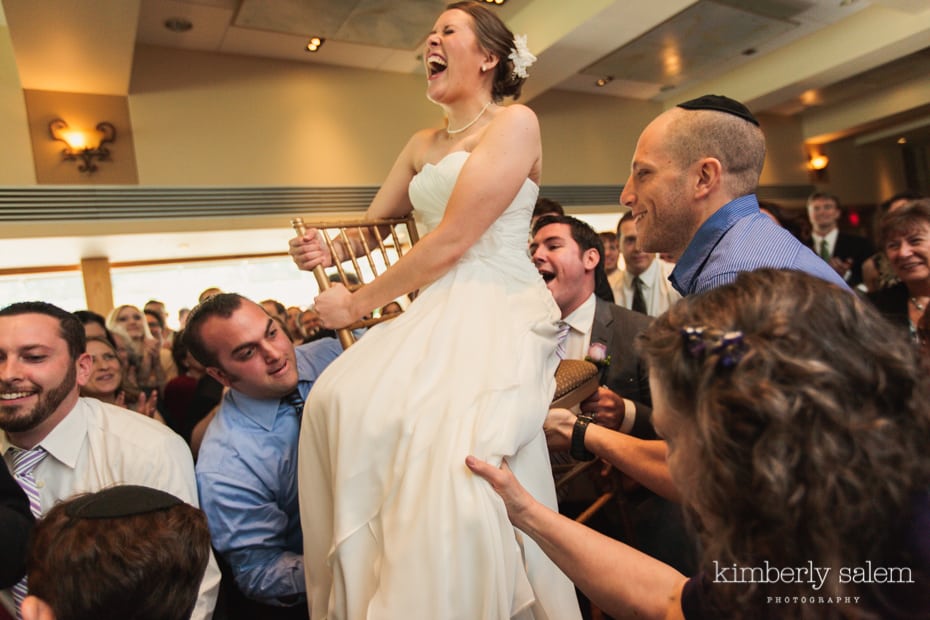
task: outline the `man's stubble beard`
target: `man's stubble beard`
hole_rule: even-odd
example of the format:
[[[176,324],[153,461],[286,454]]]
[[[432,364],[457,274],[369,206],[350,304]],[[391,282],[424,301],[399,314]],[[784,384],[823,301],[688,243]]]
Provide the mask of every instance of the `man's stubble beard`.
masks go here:
[[[7,407],[0,404],[0,429],[10,433],[19,433],[32,430],[50,417],[72,391],[76,383],[77,374],[75,364],[69,364],[69,370],[60,384],[48,392],[40,391],[38,395],[38,401],[30,412],[16,414],[20,407]]]

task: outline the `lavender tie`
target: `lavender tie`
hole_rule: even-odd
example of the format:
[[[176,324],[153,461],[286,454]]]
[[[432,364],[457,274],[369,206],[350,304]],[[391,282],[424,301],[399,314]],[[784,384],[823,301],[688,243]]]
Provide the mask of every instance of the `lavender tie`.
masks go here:
[[[10,450],[13,455],[13,476],[28,497],[31,511],[37,519],[42,515],[40,493],[34,475],[34,469],[48,454],[41,446],[27,451],[12,446]],[[21,581],[14,585],[11,590],[16,606],[17,618],[21,618],[20,609],[22,603],[28,592],[26,576]]]
[[[560,321],[558,322],[557,343],[556,353],[559,359],[565,359],[567,354],[567,339],[571,326],[566,322]]]

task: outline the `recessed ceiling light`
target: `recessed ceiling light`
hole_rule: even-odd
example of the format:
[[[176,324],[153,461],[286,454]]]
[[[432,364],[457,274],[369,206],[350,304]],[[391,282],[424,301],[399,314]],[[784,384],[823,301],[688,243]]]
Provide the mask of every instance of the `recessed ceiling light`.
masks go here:
[[[902,136],[897,141],[897,143],[903,145],[907,143],[907,138]]]
[[[601,78],[597,79],[595,83],[597,87],[603,87],[615,79],[611,76],[606,76]]]
[[[315,52],[319,50],[319,49],[325,41],[325,39],[321,37],[311,37],[308,41],[306,48],[308,52]]]
[[[178,33],[186,32],[192,29],[193,25],[191,21],[185,18],[177,17],[173,17],[165,20],[164,24],[165,28],[173,32]]]

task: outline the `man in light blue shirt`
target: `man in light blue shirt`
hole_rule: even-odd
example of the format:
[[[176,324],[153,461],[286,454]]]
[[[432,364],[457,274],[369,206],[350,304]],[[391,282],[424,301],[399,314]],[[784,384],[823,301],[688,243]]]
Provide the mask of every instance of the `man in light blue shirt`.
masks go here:
[[[273,607],[305,607],[306,598],[297,488],[297,447],[303,403],[317,377],[342,350],[334,339],[325,339],[295,348],[281,325],[256,304],[236,294],[218,294],[192,310],[183,336],[193,356],[206,367],[206,371],[228,389],[202,443],[196,467],[201,504],[207,516],[214,548],[228,564],[239,590],[250,600]]]
[[[667,252],[679,258],[669,279],[681,295],[697,294],[734,281],[740,272],[768,268],[799,270],[846,288],[843,279],[801,242],[760,212],[755,194],[765,157],[765,140],[758,121],[743,104],[723,96],[706,95],[666,111],[648,125],[637,142],[631,173],[621,195],[621,203],[633,211],[640,248],[649,252]]]

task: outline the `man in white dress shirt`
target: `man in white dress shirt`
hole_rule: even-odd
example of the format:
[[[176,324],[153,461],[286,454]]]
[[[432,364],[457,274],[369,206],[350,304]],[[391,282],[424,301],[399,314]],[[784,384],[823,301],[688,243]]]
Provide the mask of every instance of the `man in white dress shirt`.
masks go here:
[[[134,484],[163,490],[194,506],[198,505],[192,456],[184,440],[166,427],[143,415],[89,398],[79,398],[79,387],[85,383],[92,369],[90,357],[85,351],[84,328],[74,315],[45,302],[21,302],[0,309],[0,430],[0,450],[6,465],[29,497],[34,514],[43,515],[57,502],[79,493],[94,492],[116,484]],[[212,553],[201,586],[192,619],[211,618],[216,601],[220,574]],[[12,595],[5,591],[3,603],[10,607]],[[27,469],[21,465],[27,460],[31,463]]]
[[[639,436],[654,437],[651,421],[651,405],[646,368],[634,348],[635,337],[649,325],[647,318],[624,309],[604,299],[603,291],[609,292],[601,256],[603,248],[599,237],[587,224],[569,216],[545,215],[537,221],[530,247],[531,259],[546,283],[562,313],[562,320],[570,326],[565,342],[566,359],[605,359],[601,365],[601,386],[596,394],[581,404],[581,411],[593,415],[597,423],[619,431]]]
[[[644,252],[637,247],[636,225],[631,212],[627,212],[620,220],[618,226],[618,234],[620,250],[625,266],[620,277],[613,286],[615,301],[618,305],[654,317],[659,316],[682,297],[673,287],[668,278],[674,268],[672,264],[657,258],[655,253]]]

